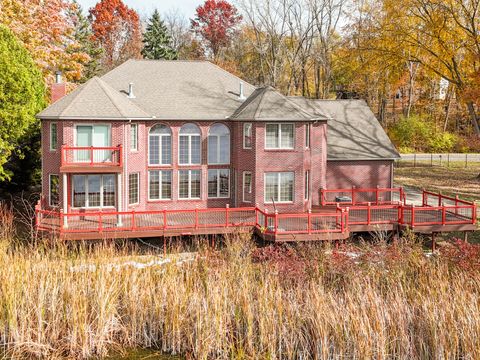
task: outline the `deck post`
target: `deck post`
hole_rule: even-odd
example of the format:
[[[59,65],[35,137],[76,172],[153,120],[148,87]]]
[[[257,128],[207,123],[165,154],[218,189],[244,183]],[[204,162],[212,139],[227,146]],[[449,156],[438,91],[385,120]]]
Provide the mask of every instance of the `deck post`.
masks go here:
[[[426,204],[426,196],[425,189],[422,189],[422,206],[425,206]]]
[[[98,232],[101,233],[103,232],[103,227],[102,214],[103,213],[99,212],[99,217],[98,228]]]
[[[122,217],[120,213],[122,210],[122,173],[117,173],[117,226],[120,227],[123,225],[122,222]]]
[[[442,225],[445,225],[446,221],[446,208],[444,207],[442,207]]]
[[[198,229],[198,221],[199,223],[198,214],[198,206],[196,206],[195,209],[195,229]]]
[[[377,185],[376,188],[376,205],[378,205],[379,195],[379,185]]]
[[[164,231],[167,227],[167,209],[168,208],[164,207],[163,212],[163,225]]]
[[[68,210],[68,181],[67,174],[63,172],[62,179],[63,199],[63,211],[64,215],[67,214]],[[67,228],[68,226],[68,216],[63,216],[63,228]]]
[[[132,230],[136,230],[135,217],[135,209],[132,209],[132,215],[131,226]]]
[[[323,187],[320,187],[320,205],[323,207],[325,204],[324,194],[324,190]]]
[[[371,204],[369,201],[367,204],[367,225],[370,225],[371,221]]]
[[[264,223],[265,231],[268,232],[268,209],[265,208],[264,211],[265,214],[264,219]]]
[[[278,210],[275,210],[274,221],[274,234],[277,235],[278,231]]]
[[[436,233],[432,232],[432,246],[431,244],[432,254],[436,249],[436,245],[435,234]]]
[[[416,205],[412,204],[411,213],[411,226],[412,230],[414,227],[415,219],[414,221],[415,217],[415,206]]]
[[[352,205],[356,204],[355,203],[355,186],[352,186],[352,191],[351,189],[352,193]]]
[[[311,213],[312,213],[311,209],[308,209],[308,223],[307,225],[308,229],[307,227],[308,234],[311,234]]]
[[[226,220],[225,219],[226,224],[225,222],[226,227],[229,227],[229,204],[226,204],[226,211],[225,218]]]
[[[468,243],[468,232],[466,231],[464,231],[464,242],[467,243]]]
[[[258,215],[259,205],[257,202],[255,205],[255,226],[259,226],[258,219]]]

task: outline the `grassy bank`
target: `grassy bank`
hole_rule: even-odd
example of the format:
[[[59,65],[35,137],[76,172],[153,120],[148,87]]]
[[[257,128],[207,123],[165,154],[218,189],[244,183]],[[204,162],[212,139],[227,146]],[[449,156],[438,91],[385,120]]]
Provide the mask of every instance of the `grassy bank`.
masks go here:
[[[447,247],[438,255],[427,257],[415,240],[409,237],[394,245],[383,244],[349,246],[338,250],[315,246],[256,248],[248,238],[232,235],[221,250],[202,249],[192,261],[170,262],[144,267],[133,266],[122,259],[136,255],[135,249],[102,244],[70,248],[64,245],[15,245],[9,218],[4,213],[0,233],[0,340],[6,354],[17,357],[56,357],[87,358],[134,348],[152,348],[197,359],[240,359],[387,358],[480,358],[480,252],[477,247],[460,243]],[[155,248],[150,255],[142,251],[142,256],[155,257]]]
[[[420,189],[424,188],[433,191],[442,192],[443,194],[452,196],[459,195],[461,198],[478,201],[480,200],[480,180],[478,176],[480,173],[480,167],[423,167],[403,166],[395,168],[395,183],[402,186],[413,186]]]

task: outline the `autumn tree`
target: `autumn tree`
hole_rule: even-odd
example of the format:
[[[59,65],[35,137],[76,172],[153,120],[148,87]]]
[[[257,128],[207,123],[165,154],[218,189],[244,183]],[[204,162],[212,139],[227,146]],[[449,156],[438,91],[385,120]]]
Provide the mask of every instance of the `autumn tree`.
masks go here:
[[[84,51],[75,38],[73,26],[66,15],[75,8],[74,4],[64,0],[51,0],[47,1],[35,0],[2,0],[0,4],[0,24],[6,25],[15,35],[31,55],[36,64],[40,68],[47,83],[54,82],[54,70],[61,70],[68,81],[77,81],[82,78],[85,64],[90,61],[90,56]]]
[[[238,25],[242,19],[236,8],[225,0],[206,0],[203,5],[197,7],[195,19],[191,19],[191,28],[203,41],[210,52],[214,60],[217,60],[220,50],[228,45],[237,29]]]
[[[83,14],[83,10],[76,0],[73,1],[73,6],[68,9],[67,16],[73,28],[73,38],[76,42],[75,50],[87,54],[89,57],[88,61],[84,63],[84,70],[80,81],[82,82],[86,81],[97,74],[100,70],[100,61],[104,51],[92,40],[93,34],[90,22],[87,17]]]
[[[19,141],[28,131],[35,132],[34,128],[38,129],[38,123],[35,118],[35,114],[42,110],[46,103],[45,85],[41,73],[27,50],[23,47],[21,43],[7,27],[0,25],[0,132],[0,181],[9,180],[13,174],[4,167],[6,163],[14,152],[20,153]]]
[[[89,10],[89,18],[92,24],[93,38],[104,50],[104,55],[102,61],[103,70],[109,70],[123,62],[131,58],[140,58],[142,46],[139,16],[134,10],[128,7],[120,0],[102,0]]]
[[[144,46],[141,54],[147,59],[163,59],[172,60],[177,58],[177,53],[172,46],[172,40],[167,28],[160,16],[159,12],[156,8],[152,16],[148,21],[146,30],[143,36],[143,40]]]

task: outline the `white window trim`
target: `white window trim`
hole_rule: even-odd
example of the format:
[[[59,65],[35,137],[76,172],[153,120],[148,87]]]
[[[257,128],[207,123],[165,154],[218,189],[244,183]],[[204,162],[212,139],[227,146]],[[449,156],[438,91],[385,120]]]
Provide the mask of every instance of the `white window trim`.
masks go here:
[[[178,170],[177,184],[178,186],[178,199],[181,200],[200,200],[202,195],[202,173],[201,169],[187,169],[183,170]],[[193,171],[199,171],[200,175],[200,192],[199,197],[192,197],[191,194],[192,187],[191,186],[191,172]],[[188,173],[188,197],[181,197],[180,194],[180,172],[183,171],[187,171]]]
[[[140,202],[140,172],[134,172],[128,174],[128,205],[131,206],[138,205]],[[131,203],[130,202],[130,175],[137,175],[137,202]]]
[[[130,151],[133,152],[138,152],[139,133],[138,135],[138,133],[139,127],[137,123],[131,123],[130,126]],[[133,128],[135,128],[135,147],[132,146],[132,136]]]
[[[190,166],[201,165],[202,161],[202,138],[201,134],[179,134],[178,139],[178,165],[183,166]],[[198,163],[192,163],[192,137],[199,137],[200,139],[200,162]],[[183,137],[188,137],[188,163],[181,163],[181,159],[180,154],[181,148],[180,139],[183,135]]]
[[[243,126],[243,149],[252,149],[253,137],[253,123],[244,123]],[[249,147],[247,146],[245,141],[246,139],[246,126],[250,125],[250,140],[251,142]]]
[[[245,200],[245,178],[247,174],[250,174],[250,188],[248,192],[248,194],[251,194],[252,192],[252,180],[253,182],[252,172],[250,171],[243,171],[242,176],[242,201],[245,203],[251,203],[252,201]]]
[[[229,157],[228,162],[220,162],[219,160],[221,151],[220,140],[222,136],[214,134],[212,135],[209,134],[207,138],[208,143],[210,140],[210,137],[216,137],[217,139],[217,161],[219,162],[210,162],[209,159],[209,143],[207,145],[207,159],[208,165],[229,165],[230,163],[230,157],[231,155],[229,150]],[[229,135],[229,147],[231,147],[230,134]],[[191,146],[190,149],[191,151]]]
[[[272,204],[273,202],[265,198],[266,194],[266,185],[267,187],[266,176],[268,174],[274,173],[276,174],[289,173],[293,174],[293,189],[292,200],[290,201],[276,201],[275,199],[275,204],[293,204],[295,201],[295,173],[291,171],[270,171],[264,173],[264,203],[267,204]],[[277,176],[278,188],[278,197],[280,200],[281,186],[281,176]]]
[[[295,133],[296,131],[295,124],[291,123],[266,123],[265,128],[265,144],[264,148],[267,150],[294,150],[295,148]],[[279,147],[267,147],[267,126],[269,125],[277,125],[279,128],[278,136],[279,138],[278,144],[279,142]],[[282,132],[281,131],[282,125],[292,125],[293,127],[293,139],[292,137],[293,142],[292,147],[282,147],[281,140],[281,136]]]
[[[60,205],[60,189],[58,189],[58,192],[59,202],[57,205],[53,205],[52,202],[51,195],[51,180],[52,176],[57,176],[58,180],[58,185],[60,188],[60,179],[59,174],[49,174],[49,184],[48,182],[49,190],[49,195],[48,193],[49,201],[49,206],[52,207],[59,207]]]
[[[148,197],[148,201],[151,202],[157,202],[172,201],[173,195],[173,170],[167,169],[150,169],[147,176],[148,180],[147,189]],[[151,198],[150,193],[150,178],[151,172],[155,172],[159,172],[159,198],[157,199]],[[163,193],[162,184],[163,186],[162,172],[168,172],[168,170],[171,174],[171,186],[172,186],[170,198],[162,198]]]
[[[172,165],[173,143],[172,139],[173,137],[171,128],[166,125],[161,123],[160,124],[161,125],[167,126],[170,132],[170,134],[151,134],[150,132],[153,127],[159,124],[158,124],[153,125],[149,130],[148,134],[147,153],[147,158],[148,166],[157,167],[170,166]],[[155,136],[159,137],[159,164],[154,164],[150,163],[150,138],[151,136]],[[163,137],[169,137],[171,138],[170,143],[170,162],[167,164],[163,164],[161,163],[163,155],[163,151],[162,146]]]
[[[49,125],[49,150],[52,151],[56,151],[58,148],[58,123],[56,122],[51,122]],[[56,128],[55,136],[56,144],[55,148],[52,147],[52,139],[53,141],[52,132],[52,128],[54,124]]]
[[[207,174],[207,197],[210,199],[229,199],[230,197],[230,186],[231,188],[230,180],[231,182],[230,173],[230,169],[208,169]],[[213,197],[212,198],[209,194],[208,187],[209,179],[208,181],[208,176],[210,171],[216,171],[217,173],[217,195]],[[228,172],[228,196],[220,196],[220,179],[219,172],[223,170],[229,171]]]
[[[114,197],[115,205],[111,206],[103,206],[104,196],[103,190],[104,184],[104,180],[103,175],[112,175],[116,178],[114,174],[75,174],[72,176],[71,195],[72,202],[71,207],[73,209],[115,209],[117,205],[118,185],[115,178],[115,195]],[[88,188],[88,175],[98,175],[101,177],[100,188],[100,206],[89,206],[89,201],[88,197],[89,193]],[[75,207],[74,204],[74,189],[73,176],[75,175],[85,176],[85,195],[86,193],[85,202],[85,206]]]

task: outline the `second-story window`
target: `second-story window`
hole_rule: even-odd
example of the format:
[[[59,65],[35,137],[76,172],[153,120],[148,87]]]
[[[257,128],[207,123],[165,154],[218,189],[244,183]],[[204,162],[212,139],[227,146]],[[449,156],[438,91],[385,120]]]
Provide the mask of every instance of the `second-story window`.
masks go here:
[[[294,149],[294,124],[275,123],[266,124],[265,149]]]
[[[220,124],[214,124],[210,128],[208,136],[208,164],[230,164],[230,132],[227,126]]]
[[[200,128],[196,125],[192,123],[187,123],[182,126],[180,130],[179,137],[179,165],[200,165],[201,161],[201,135]]]
[[[252,147],[252,123],[244,123],[243,126],[243,148],[246,149],[251,149]]]
[[[305,127],[305,146],[306,148],[310,148],[310,124],[306,124]]]
[[[57,123],[50,123],[50,150],[53,151],[57,149],[57,141],[58,143],[57,136]]]
[[[170,128],[165,125],[161,124],[157,124],[150,129],[149,136],[149,165],[155,166],[158,165],[171,165],[172,161],[171,159],[172,155],[172,139],[171,132]]]
[[[130,126],[130,147],[131,151],[137,151],[138,149],[138,124],[133,124],[133,122]]]

